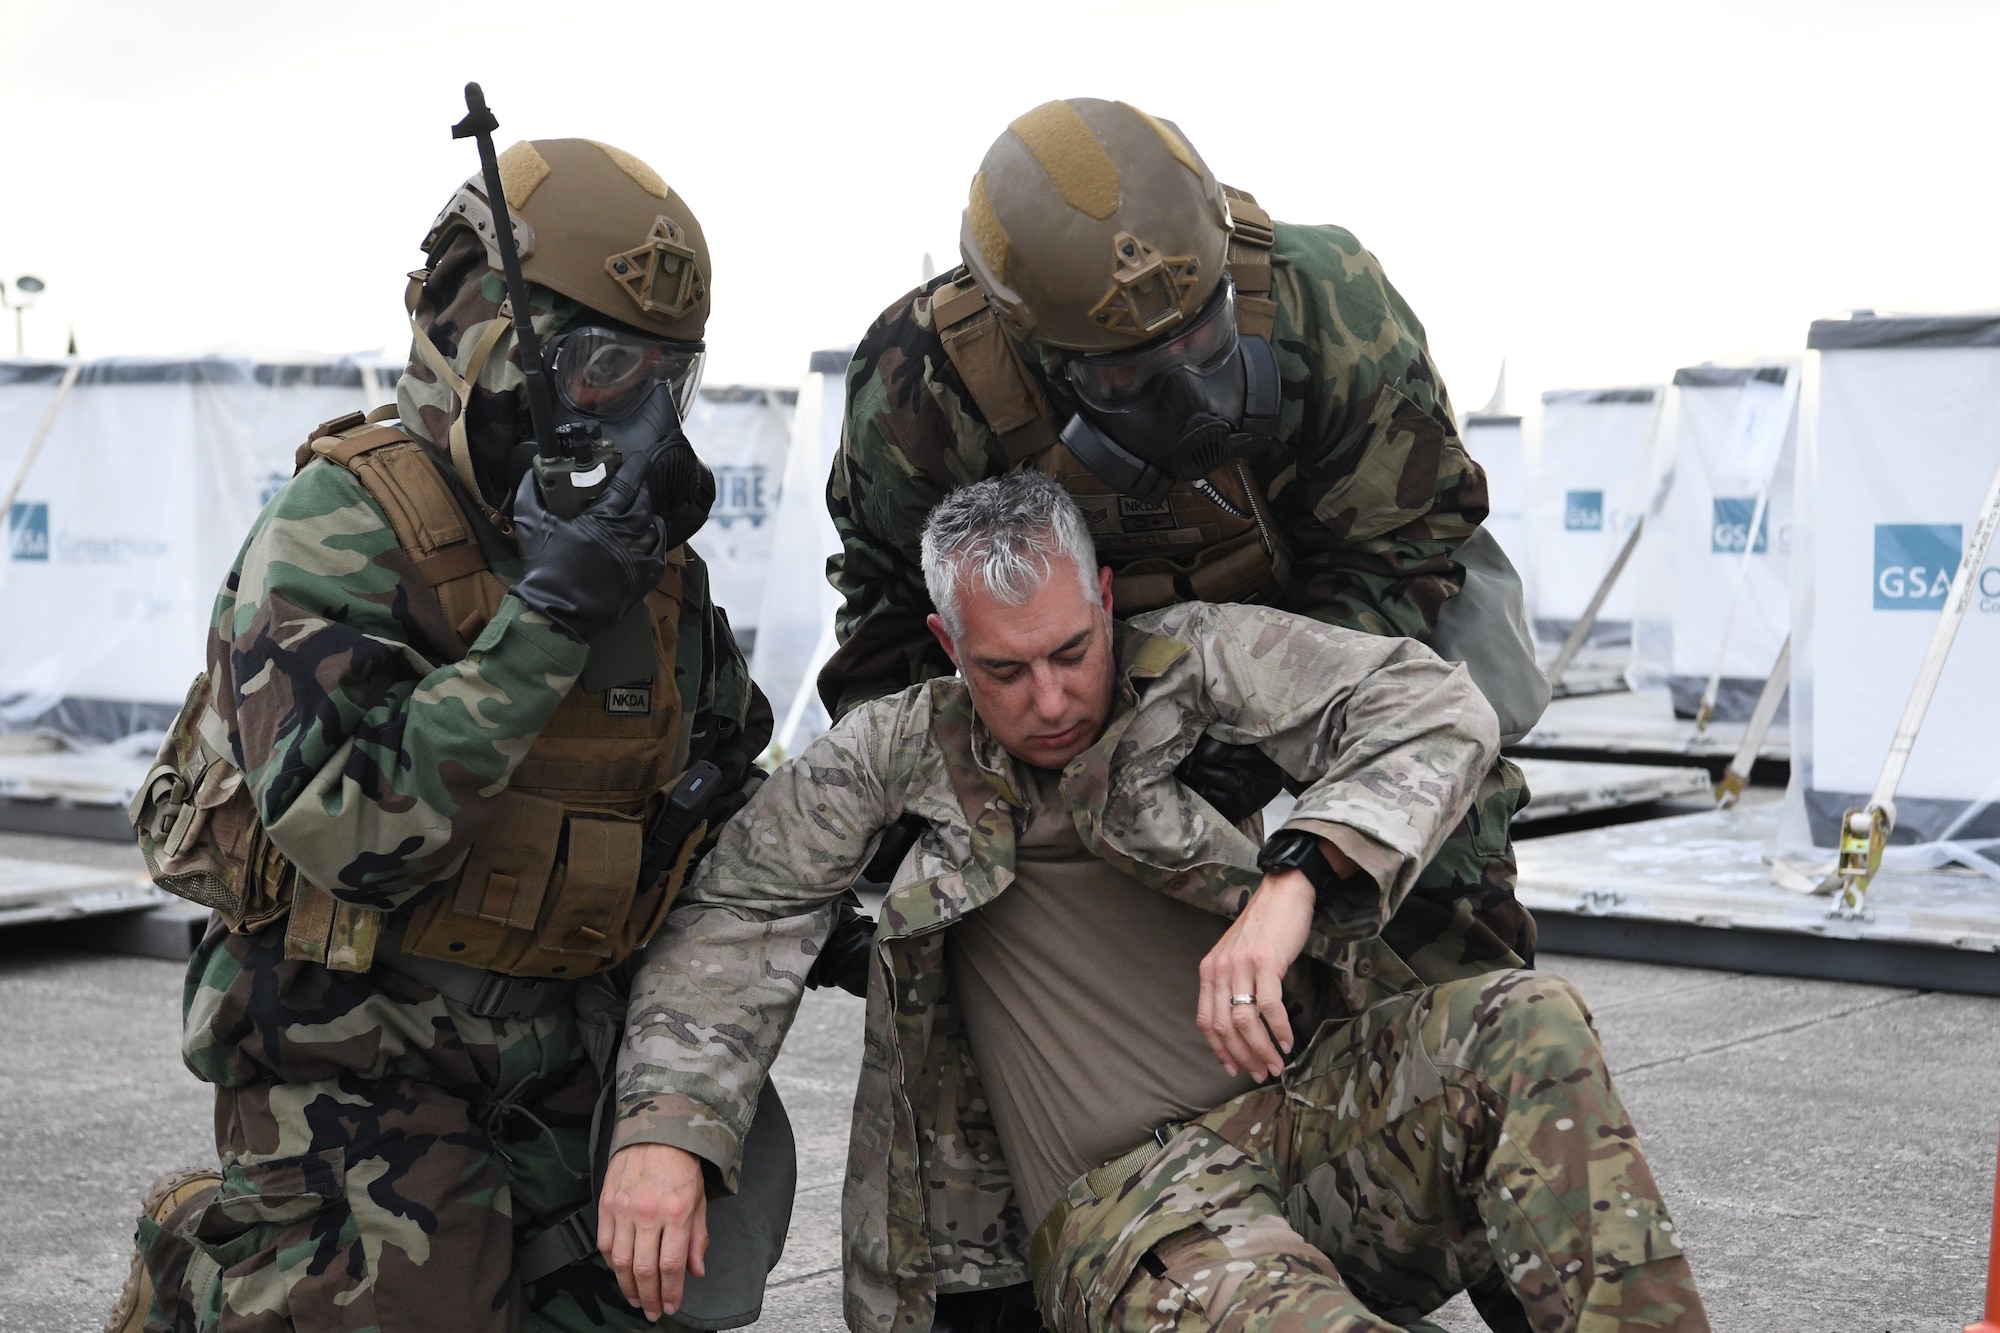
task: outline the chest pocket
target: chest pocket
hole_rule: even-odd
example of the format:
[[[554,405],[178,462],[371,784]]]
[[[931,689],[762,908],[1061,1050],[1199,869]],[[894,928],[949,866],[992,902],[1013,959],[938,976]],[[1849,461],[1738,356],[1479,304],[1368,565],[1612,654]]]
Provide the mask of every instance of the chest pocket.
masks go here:
[[[663,919],[686,868],[680,863],[654,884],[640,884],[646,828],[655,798],[687,764],[685,710],[676,677],[684,561],[677,553],[661,583],[646,599],[653,638],[651,677],[590,688],[589,676],[572,688],[517,769],[490,829],[473,848],[456,880],[417,911],[406,928],[403,946],[408,952],[519,976],[576,977],[614,965],[648,939]],[[699,829],[685,841],[681,862],[702,837]]]

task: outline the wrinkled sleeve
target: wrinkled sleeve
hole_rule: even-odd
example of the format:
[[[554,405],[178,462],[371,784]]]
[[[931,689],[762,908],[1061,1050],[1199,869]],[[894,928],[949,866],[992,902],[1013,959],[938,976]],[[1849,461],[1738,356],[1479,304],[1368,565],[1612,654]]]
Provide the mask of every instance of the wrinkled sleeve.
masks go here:
[[[260,516],[218,600],[209,651],[210,674],[230,728],[232,745],[271,840],[309,879],[345,901],[384,911],[398,907],[427,885],[453,872],[491,819],[510,776],[581,670],[586,650],[510,595],[462,660],[438,660],[441,631],[408,593],[423,584],[376,503],[348,472],[320,461],[296,477]]]
[[[767,1072],[795,1016],[805,977],[832,922],[832,901],[854,882],[881,830],[902,812],[890,737],[901,734],[899,721],[912,695],[857,708],[771,776],[723,831],[645,955],[633,985],[616,1084],[618,1111],[611,1150],[637,1143],[662,1143],[681,1148],[713,1165],[733,1190],[742,1146]]]
[[[1294,569],[1281,605],[1334,625],[1384,635],[1428,636],[1445,601],[1462,587],[1464,575],[1451,556],[1487,516],[1485,475],[1463,447],[1444,386],[1428,351],[1423,327],[1370,252],[1341,228],[1279,226],[1279,251],[1273,268],[1282,310],[1301,312],[1297,327],[1280,327],[1273,336],[1284,380],[1310,382],[1298,396],[1305,404],[1296,472],[1272,499],[1294,537]]]
[[[1001,469],[998,444],[966,393],[929,324],[927,297],[904,298],[869,327],[848,368],[841,445],[827,481],[827,505],[842,548],[828,562],[828,578],[843,600],[835,622],[839,648],[817,678],[820,694],[831,717],[935,676],[950,674],[953,668],[925,624],[933,608],[921,572],[921,528],[930,510],[946,493]]]
[[[1211,734],[1231,743],[1256,745],[1297,781],[1308,783],[1286,825],[1326,837],[1349,854],[1364,874],[1346,885],[1352,893],[1319,903],[1313,925],[1317,954],[1379,931],[1407,895],[1421,870],[1466,812],[1499,747],[1497,720],[1462,665],[1445,662],[1416,641],[1347,630],[1261,607],[1189,604],[1172,636],[1195,646]]]

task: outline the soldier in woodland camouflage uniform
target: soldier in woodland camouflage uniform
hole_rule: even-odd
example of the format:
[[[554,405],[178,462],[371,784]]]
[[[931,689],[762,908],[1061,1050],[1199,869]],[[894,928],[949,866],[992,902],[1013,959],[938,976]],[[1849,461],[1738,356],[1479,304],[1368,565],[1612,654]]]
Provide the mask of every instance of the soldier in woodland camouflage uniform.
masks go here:
[[[1478,532],[1488,506],[1484,473],[1464,449],[1420,324],[1366,248],[1342,228],[1273,223],[1248,195],[1221,187],[1176,128],[1126,105],[1078,98],[1036,107],[993,144],[973,185],[960,246],[968,265],[896,301],[863,336],[847,373],[848,415],[827,501],[843,543],[829,574],[845,601],[837,623],[841,647],[819,677],[831,716],[951,669],[923,624],[932,607],[917,571],[917,538],[926,513],[952,487],[1023,466],[1055,474],[1081,503],[1125,616],[1186,600],[1260,602],[1365,633],[1413,636],[1472,666],[1512,737],[1525,731],[1548,697],[1517,611],[1504,615],[1488,582],[1473,596],[1467,571],[1519,585],[1492,539]],[[1532,962],[1534,922],[1516,900],[1509,819],[1528,797],[1519,768],[1496,757],[1463,823],[1441,845],[1385,937],[1427,981]],[[1263,803],[1228,795],[1229,756],[1204,752],[1191,760],[1189,782],[1232,815]],[[1480,616],[1447,646],[1441,618]]]
[[[1063,1333],[1223,1330],[1371,1331],[1412,1324],[1462,1288],[1509,1294],[1513,1330],[1707,1329],[1698,1294],[1581,1000],[1561,979],[1511,969],[1426,987],[1378,935],[1470,803],[1497,749],[1496,718],[1464,671],[1408,639],[1358,634],[1269,607],[1188,602],[1117,622],[1081,516],[1058,483],[1030,472],[976,483],[936,507],[923,540],[924,575],[942,610],[929,623],[961,671],[856,708],[764,785],[703,864],[636,980],[618,1082],[613,1173],[690,1202],[639,1236],[670,1276],[698,1249],[702,1170],[736,1177],[744,1132],[841,894],[886,828],[912,813],[927,827],[886,900],[870,957],[865,1063],[855,1109],[844,1211],[847,1323],[858,1333],[925,1333],[950,1296],[1033,1281],[1041,1319]],[[1203,735],[1253,747],[1305,787],[1287,824],[1262,849],[1175,777]]]
[[[524,474],[535,448],[483,181],[468,181],[435,223],[409,296],[416,343],[393,410],[328,424],[300,454],[300,471],[258,517],[217,599],[205,678],[168,749],[210,754],[198,793],[160,813],[150,795],[137,815],[149,853],[178,810],[217,799],[207,843],[249,889],[212,927],[191,961],[185,995],[185,1062],[215,1089],[220,1178],[211,1189],[155,1192],[138,1236],[154,1299],[137,1278],[112,1326],[181,1330],[489,1330],[659,1327],[626,1302],[602,1258],[550,1263],[525,1280],[516,1259],[572,1214],[592,1234],[592,1119],[625,1004],[626,957],[664,918],[702,831],[662,847],[645,842],[679,776],[706,760],[721,770],[704,817],[717,827],[752,791],[771,720],[687,539],[700,524],[714,489],[678,427],[698,385],[709,276],[706,249],[688,208],[643,161],[588,140],[517,143],[500,161],[527,267],[532,315],[565,416],[625,449],[609,489],[567,520]],[[220,825],[240,799],[250,852],[233,860]],[[163,861],[161,883],[186,891]]]

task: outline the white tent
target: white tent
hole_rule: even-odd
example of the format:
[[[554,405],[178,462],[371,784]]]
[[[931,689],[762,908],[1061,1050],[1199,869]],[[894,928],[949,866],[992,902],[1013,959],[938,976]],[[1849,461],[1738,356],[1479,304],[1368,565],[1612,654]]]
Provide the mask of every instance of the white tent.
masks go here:
[[[0,566],[0,730],[46,728],[82,739],[106,739],[166,725],[202,663],[212,600],[256,513],[292,474],[294,450],[321,421],[391,401],[403,362],[382,357],[312,359],[220,353],[192,358],[111,358],[82,362],[0,361],[0,497],[12,489],[7,562]],[[795,393],[788,389],[722,387],[704,390],[686,425],[691,440],[717,476],[718,502],[695,544],[710,565],[714,591],[750,651],[761,611]],[[33,459],[27,456],[52,406],[57,409]]]
[[[1531,614],[1538,638],[1559,643],[1580,617],[1650,498],[1651,450],[1662,395],[1654,386],[1545,391],[1532,505],[1529,513],[1532,583]],[[1600,611],[1592,643],[1627,642],[1634,599],[1630,578],[1623,578]]]
[[[1812,324],[1798,467],[1793,606],[1792,777],[1781,843],[1831,848],[1842,809],[1862,805],[1876,781],[1975,517],[2000,456],[2000,315],[1880,317],[1862,314]],[[2000,837],[2000,814],[1991,803],[2000,791],[2000,712],[1993,687],[2000,664],[2000,566],[1991,553],[1932,700],[1896,800],[1895,843]]]
[[[1789,630],[1796,403],[1802,368],[1796,360],[1737,366],[1706,364],[1676,371],[1666,429],[1672,429],[1673,476],[1659,511],[1650,516],[1631,577],[1636,595],[1633,683],[1668,685],[1677,714],[1693,717],[1713,675],[1720,673],[1715,716],[1733,721],[1747,718]]]
[[[717,497],[709,519],[692,543],[710,569],[712,599],[725,610],[744,653],[753,653],[767,581],[797,391],[792,389],[721,386],[702,390],[684,425],[691,443],[716,477]]]
[[[1520,416],[1498,412],[1478,411],[1465,417],[1461,432],[1467,450],[1486,472],[1490,513],[1482,526],[1499,542],[1520,574],[1532,606],[1533,558],[1530,517],[1533,494],[1533,473]]]
[[[815,351],[798,395],[790,447],[771,540],[768,577],[758,619],[758,632],[751,673],[770,701],[777,718],[773,744],[781,755],[794,754],[830,724],[816,690],[816,674],[834,649],[834,617],[840,600],[826,579],[826,561],[841,548],[824,500],[826,479],[839,447],[845,404],[845,372],[851,355],[847,350]]]
[[[0,730],[47,727],[85,738],[107,739],[166,724],[201,666],[213,597],[255,514],[292,472],[294,451],[316,424],[349,411],[377,406],[391,397],[400,365],[379,358],[297,359],[218,354],[194,358],[109,358],[82,362],[58,405],[68,362],[0,361],[0,495],[10,494],[7,561],[0,568]],[[38,450],[30,450],[51,407],[57,408]]]

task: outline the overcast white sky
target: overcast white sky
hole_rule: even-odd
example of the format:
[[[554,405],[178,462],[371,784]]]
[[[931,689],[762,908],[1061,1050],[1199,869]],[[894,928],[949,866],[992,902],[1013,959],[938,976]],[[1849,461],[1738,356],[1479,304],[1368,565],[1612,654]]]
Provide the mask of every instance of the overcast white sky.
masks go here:
[[[50,285],[28,322],[29,352],[59,353],[73,323],[84,354],[173,352],[229,344],[336,351],[407,347],[399,296],[427,223],[476,159],[448,135],[466,79],[480,79],[503,124],[500,139],[586,135],[639,153],[679,189],[704,222],[715,256],[710,382],[795,382],[813,348],[852,344],[875,313],[916,280],[925,250],[951,263],[966,186],[986,146],[1016,114],[1051,96],[1119,97],[1178,122],[1223,179],[1252,191],[1281,219],[1342,223],[1372,247],[1421,317],[1461,410],[1484,402],[1504,352],[1517,410],[1544,388],[1656,380],[1703,358],[1801,349],[1809,320],[1853,307],[1942,310],[2000,307],[1993,102],[2000,6],[1935,0],[1696,3],[1380,3],[1110,2],[609,4],[350,0],[344,4],[0,0],[0,123],[7,127],[0,205],[0,279],[33,272]]]

